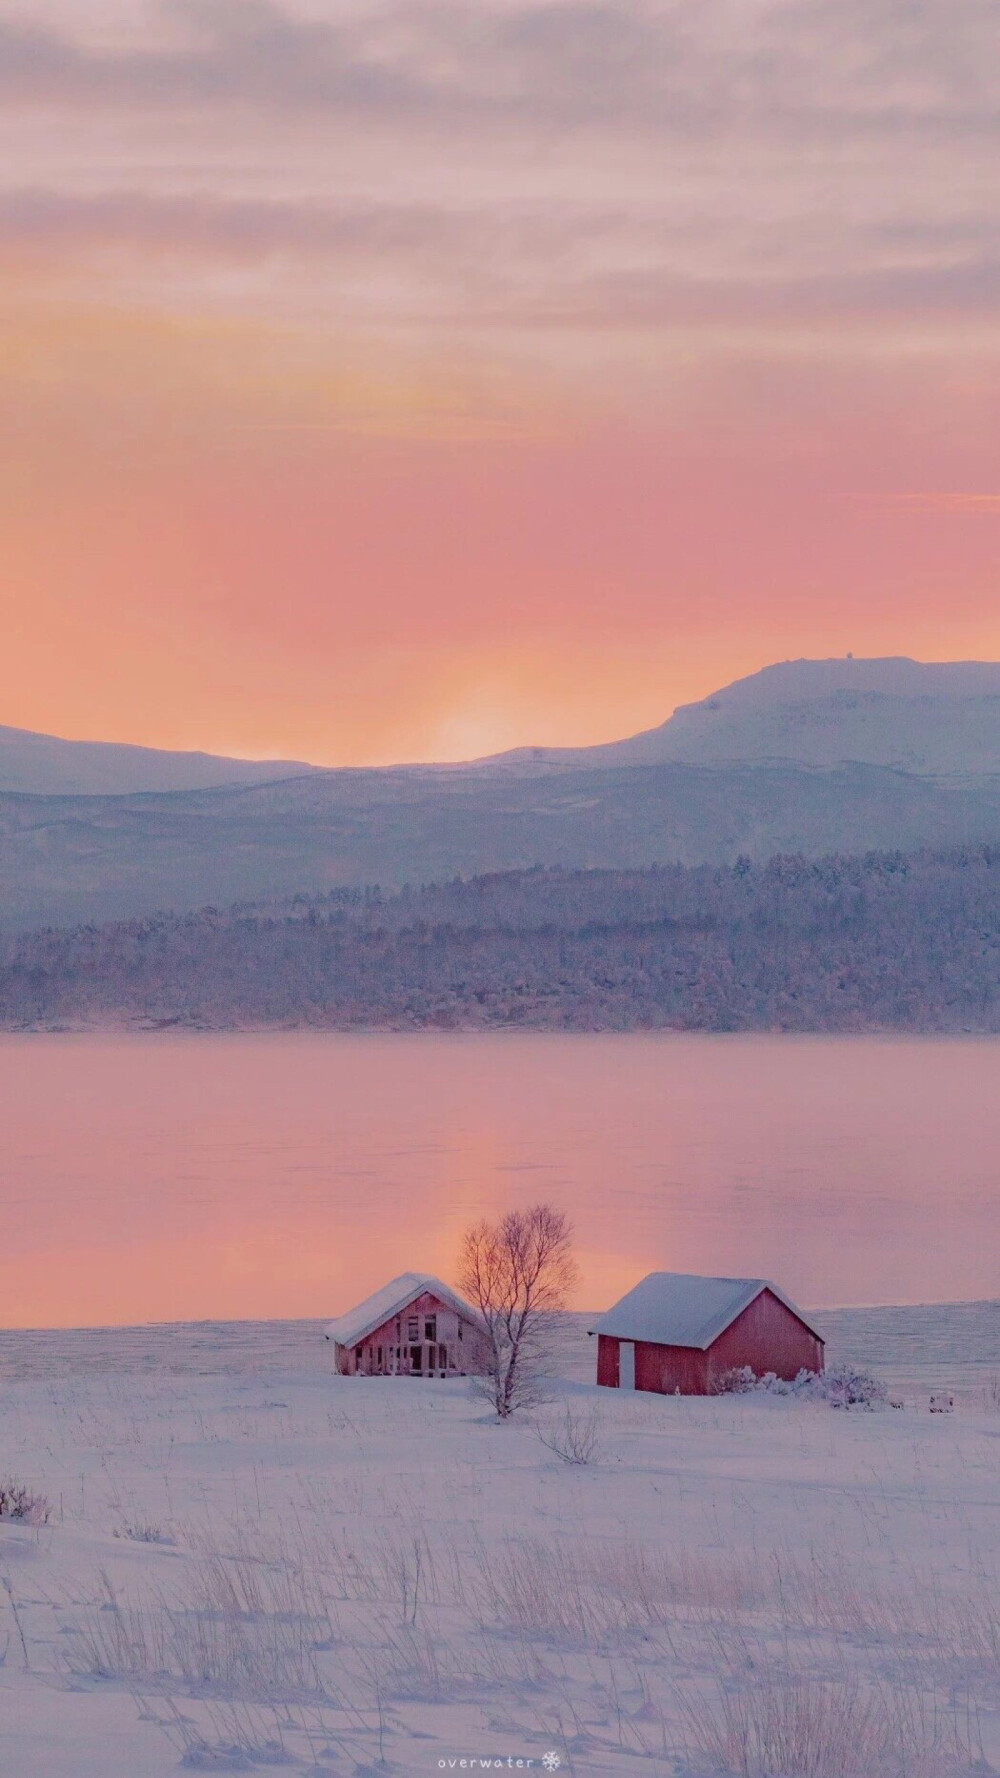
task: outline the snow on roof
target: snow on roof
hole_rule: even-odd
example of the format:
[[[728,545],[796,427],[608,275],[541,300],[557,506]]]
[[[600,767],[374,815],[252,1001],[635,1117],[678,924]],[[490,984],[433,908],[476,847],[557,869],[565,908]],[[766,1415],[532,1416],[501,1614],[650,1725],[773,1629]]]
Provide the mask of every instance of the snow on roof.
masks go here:
[[[767,1289],[816,1335],[816,1329],[782,1291],[767,1279],[724,1278],[659,1272],[648,1275],[597,1321],[589,1331],[631,1341],[641,1341],[706,1350],[762,1291]]]
[[[354,1308],[328,1325],[325,1337],[340,1345],[349,1346],[359,1343],[378,1327],[407,1308],[416,1297],[429,1292],[448,1305],[467,1321],[478,1324],[479,1318],[471,1307],[435,1275],[408,1272],[394,1278]]]

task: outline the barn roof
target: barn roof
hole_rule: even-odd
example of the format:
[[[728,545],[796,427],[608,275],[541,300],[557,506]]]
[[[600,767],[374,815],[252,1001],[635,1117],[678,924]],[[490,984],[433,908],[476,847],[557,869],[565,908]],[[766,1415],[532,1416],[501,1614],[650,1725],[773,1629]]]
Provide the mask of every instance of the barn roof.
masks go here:
[[[657,1272],[648,1275],[594,1323],[589,1332],[622,1339],[706,1350],[765,1289],[770,1290],[817,1338],[821,1337],[802,1313],[778,1287],[766,1279],[726,1278]]]
[[[404,1311],[419,1295],[429,1292],[453,1309],[467,1321],[478,1324],[479,1318],[471,1307],[435,1275],[408,1272],[394,1278],[354,1308],[328,1325],[325,1337],[340,1345],[349,1346],[357,1344],[388,1320]]]

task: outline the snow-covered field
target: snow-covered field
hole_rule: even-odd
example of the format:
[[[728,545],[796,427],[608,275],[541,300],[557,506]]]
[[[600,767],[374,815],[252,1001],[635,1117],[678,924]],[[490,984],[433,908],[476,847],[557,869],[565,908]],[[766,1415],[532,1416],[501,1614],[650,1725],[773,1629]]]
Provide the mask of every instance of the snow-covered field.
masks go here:
[[[757,1772],[800,1778],[861,1778],[1000,1770],[1000,1362],[1000,1302],[950,1308],[845,1310],[825,1315],[832,1356],[882,1362],[907,1401],[902,1411],[840,1413],[810,1401],[748,1397],[690,1400],[618,1396],[585,1383],[593,1358],[577,1320],[567,1327],[564,1375],[536,1416],[548,1445],[527,1418],[500,1427],[467,1383],[335,1378],[316,1323],[0,1334],[0,1467],[49,1497],[48,1525],[0,1524],[0,1716],[7,1778],[164,1778],[181,1770],[415,1774],[522,1766],[597,1775]],[[568,1412],[573,1435],[597,1438],[590,1462],[573,1466],[549,1446],[564,1441]],[[928,1391],[953,1386],[955,1413],[930,1415]]]

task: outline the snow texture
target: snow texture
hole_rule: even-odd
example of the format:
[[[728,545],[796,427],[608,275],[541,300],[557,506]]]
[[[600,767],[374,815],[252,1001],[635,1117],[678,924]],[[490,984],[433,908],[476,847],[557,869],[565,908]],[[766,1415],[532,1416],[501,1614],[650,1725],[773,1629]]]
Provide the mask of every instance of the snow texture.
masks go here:
[[[594,1387],[590,1317],[566,1317],[565,1374],[537,1419],[540,1429],[595,1417],[598,1453],[584,1465],[561,1462],[525,1417],[500,1427],[467,1383],[337,1377],[318,1322],[0,1334],[2,1468],[51,1501],[48,1525],[0,1524],[0,1714],[4,1727],[3,1770],[19,1778],[177,1778],[182,1771],[223,1770],[330,1778],[376,1772],[419,1778],[463,1759],[541,1761],[552,1751],[573,1778],[658,1778],[746,1772],[831,1778],[985,1778],[1000,1767],[997,1402],[999,1303],[828,1313],[832,1361],[905,1363],[902,1412],[834,1414],[825,1403],[774,1397],[625,1399]],[[955,1414],[931,1415],[924,1363],[935,1387],[946,1376]]]

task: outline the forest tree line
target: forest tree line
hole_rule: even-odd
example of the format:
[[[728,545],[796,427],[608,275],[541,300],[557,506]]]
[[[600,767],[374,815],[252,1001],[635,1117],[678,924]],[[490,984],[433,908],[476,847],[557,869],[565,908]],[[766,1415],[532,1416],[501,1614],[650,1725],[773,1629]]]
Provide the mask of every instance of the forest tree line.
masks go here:
[[[634,871],[540,869],[510,872],[384,894],[377,889],[341,890],[271,903],[0,936],[0,1028],[123,1027],[394,1029],[483,1029],[781,1031],[1000,1031],[1000,846],[949,851],[739,860],[733,866],[663,867]]]

